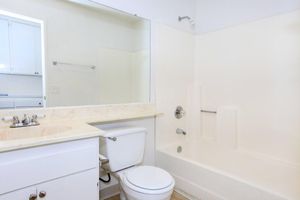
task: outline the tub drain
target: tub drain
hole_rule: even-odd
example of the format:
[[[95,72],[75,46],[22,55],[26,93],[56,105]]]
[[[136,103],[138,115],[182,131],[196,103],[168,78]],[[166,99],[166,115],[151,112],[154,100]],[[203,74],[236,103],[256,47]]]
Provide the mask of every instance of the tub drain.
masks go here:
[[[177,153],[181,153],[182,151],[182,146],[178,146],[177,149]]]

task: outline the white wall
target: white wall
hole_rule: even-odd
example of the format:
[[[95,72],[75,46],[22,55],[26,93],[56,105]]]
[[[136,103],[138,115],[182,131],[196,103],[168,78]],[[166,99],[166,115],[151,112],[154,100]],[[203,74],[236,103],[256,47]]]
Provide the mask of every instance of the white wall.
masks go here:
[[[193,73],[195,42],[194,37],[192,34],[182,31],[157,23],[152,25],[153,42],[152,51],[152,65],[155,71],[156,99],[157,110],[164,113],[162,116],[158,117],[157,124],[157,146],[160,147],[165,144],[173,143],[185,139],[182,135],[176,135],[176,128],[186,128],[186,118],[180,119],[175,118],[174,113],[177,106],[180,105],[187,109],[187,96],[188,92],[187,89],[193,82]]]
[[[267,155],[279,159],[296,163],[300,163],[300,94],[300,10],[290,13],[273,17],[211,33],[197,36],[196,65],[196,80],[201,86],[201,107],[220,111],[215,119],[206,119],[209,127],[203,128],[202,136],[223,140],[229,137],[233,140],[237,139],[237,144],[240,149]],[[222,132],[218,130],[211,131],[209,126],[220,126],[224,121],[226,113],[232,116],[232,111],[237,111],[238,117],[238,124]],[[224,122],[233,124],[234,117],[230,121]],[[209,125],[212,120],[216,121]]]

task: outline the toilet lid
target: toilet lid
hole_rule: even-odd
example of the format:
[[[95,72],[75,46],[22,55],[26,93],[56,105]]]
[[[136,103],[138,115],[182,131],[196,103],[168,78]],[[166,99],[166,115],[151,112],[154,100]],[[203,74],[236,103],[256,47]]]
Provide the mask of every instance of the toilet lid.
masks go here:
[[[133,169],[127,172],[126,173],[126,177],[127,181],[137,187],[149,190],[158,190],[163,189],[168,187],[173,183],[173,179],[171,175],[167,172],[159,168],[150,166],[141,166]]]

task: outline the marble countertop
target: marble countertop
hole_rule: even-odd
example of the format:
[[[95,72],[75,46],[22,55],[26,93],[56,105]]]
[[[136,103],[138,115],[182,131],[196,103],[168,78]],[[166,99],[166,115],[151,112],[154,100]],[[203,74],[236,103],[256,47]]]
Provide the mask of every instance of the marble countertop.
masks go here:
[[[85,123],[74,123],[66,124],[54,123],[50,125],[48,124],[42,124],[38,126],[18,128],[8,128],[10,127],[0,129],[0,153],[10,151],[21,149],[34,147],[51,144],[69,141],[89,138],[101,136],[104,132],[97,128]]]
[[[140,113],[125,114],[121,115],[120,114],[114,115],[107,117],[101,116],[103,117],[92,116],[88,118],[84,119],[61,120],[47,121],[41,121],[39,126],[28,127],[18,128],[9,128],[9,126],[4,126],[0,127],[0,152],[6,152],[21,149],[29,148],[46,145],[70,141],[90,138],[95,137],[99,137],[105,133],[105,132],[93,126],[92,124],[96,124],[115,121],[124,120],[136,119],[149,117],[153,117],[159,115],[159,113],[153,112],[142,112]]]

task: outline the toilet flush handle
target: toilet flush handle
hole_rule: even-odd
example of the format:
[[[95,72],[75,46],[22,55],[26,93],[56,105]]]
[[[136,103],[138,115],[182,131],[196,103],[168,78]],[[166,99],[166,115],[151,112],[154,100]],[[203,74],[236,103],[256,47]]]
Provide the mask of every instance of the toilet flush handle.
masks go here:
[[[108,137],[108,139],[114,141],[114,142],[118,140],[117,139],[116,137]]]

